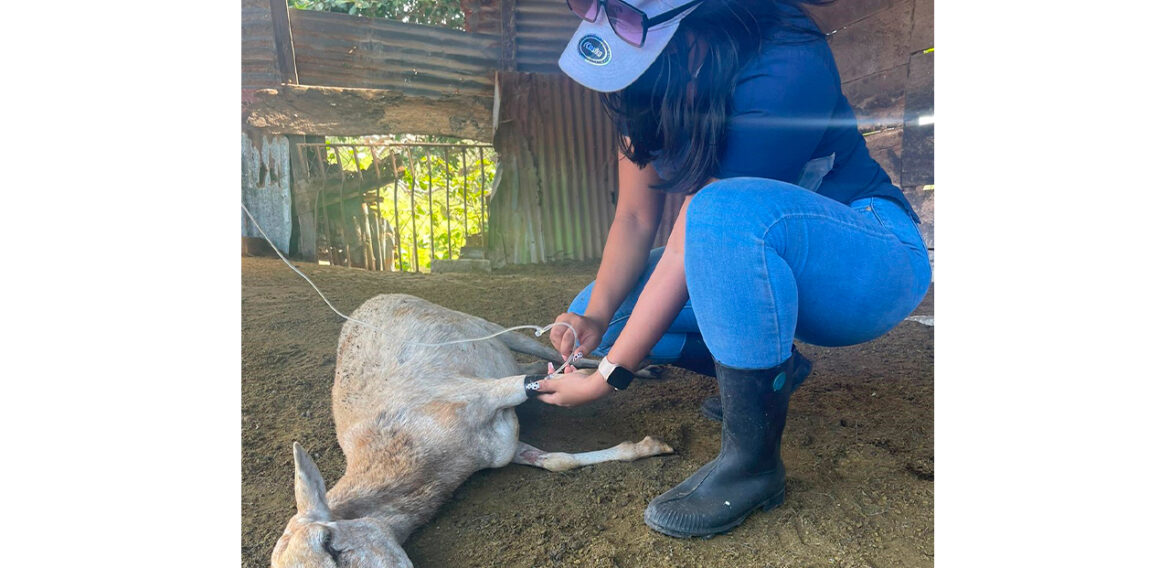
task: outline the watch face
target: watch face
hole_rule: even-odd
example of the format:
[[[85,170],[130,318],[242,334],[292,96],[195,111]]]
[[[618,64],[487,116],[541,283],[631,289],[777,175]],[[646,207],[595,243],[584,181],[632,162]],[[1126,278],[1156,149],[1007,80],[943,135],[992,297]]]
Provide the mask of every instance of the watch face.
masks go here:
[[[615,366],[611,373],[607,378],[607,383],[619,390],[624,390],[631,383],[634,376],[632,372],[619,366]]]

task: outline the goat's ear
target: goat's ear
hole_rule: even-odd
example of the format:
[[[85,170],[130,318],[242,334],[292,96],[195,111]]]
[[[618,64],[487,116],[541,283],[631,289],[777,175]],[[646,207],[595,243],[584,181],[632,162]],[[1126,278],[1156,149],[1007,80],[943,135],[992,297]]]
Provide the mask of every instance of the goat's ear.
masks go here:
[[[295,484],[294,482],[295,496],[298,514],[307,516],[319,521],[328,521],[331,517],[326,498],[326,492],[325,483],[317,467],[311,458],[298,443],[294,442]]]

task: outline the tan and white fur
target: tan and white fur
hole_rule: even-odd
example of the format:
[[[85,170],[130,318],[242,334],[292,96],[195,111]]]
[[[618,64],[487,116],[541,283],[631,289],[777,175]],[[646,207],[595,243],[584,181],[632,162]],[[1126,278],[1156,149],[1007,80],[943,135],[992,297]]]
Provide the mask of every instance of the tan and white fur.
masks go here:
[[[674,451],[667,445],[649,436],[637,443],[626,442],[605,450],[576,454],[545,452],[519,441],[515,407],[525,401],[524,379],[510,350],[553,357],[556,353],[534,339],[511,333],[487,340],[432,347],[420,345],[486,336],[501,330],[501,326],[406,295],[392,294],[373,297],[354,312],[353,317],[381,328],[381,333],[350,320],[341,328],[332,398],[338,440],[346,459],[345,473],[329,492],[317,467],[299,444],[294,444],[296,515],[289,521],[271,556],[273,567],[358,567],[381,568],[413,566],[401,546],[410,534],[429,519],[462,482],[477,470],[517,463],[558,471],[613,460],[629,461]]]

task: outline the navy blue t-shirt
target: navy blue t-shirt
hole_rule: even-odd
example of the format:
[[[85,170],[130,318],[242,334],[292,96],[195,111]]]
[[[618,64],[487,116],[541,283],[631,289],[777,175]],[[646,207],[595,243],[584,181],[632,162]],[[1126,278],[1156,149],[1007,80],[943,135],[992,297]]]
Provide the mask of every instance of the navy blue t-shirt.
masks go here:
[[[921,222],[902,192],[869,153],[851,107],[841,89],[839,73],[826,40],[817,32],[815,36],[786,28],[775,33],[758,56],[743,68],[737,80],[727,127],[725,148],[719,159],[716,178],[757,177],[774,179],[799,185],[845,204],[866,197],[884,197],[899,203],[916,222]],[[790,25],[815,30],[815,25],[797,9],[781,5],[790,11]],[[652,163],[663,178],[672,177],[673,169],[660,158]]]

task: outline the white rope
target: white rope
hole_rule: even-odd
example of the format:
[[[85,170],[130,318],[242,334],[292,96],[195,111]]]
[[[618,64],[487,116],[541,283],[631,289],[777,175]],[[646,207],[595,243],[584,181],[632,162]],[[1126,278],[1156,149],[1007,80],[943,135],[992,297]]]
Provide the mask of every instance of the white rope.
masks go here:
[[[279,257],[285,264],[309,283],[331,310],[343,318],[365,326],[376,331],[382,332],[382,330],[374,326],[363,321],[352,318],[342,313],[334,307],[314,283],[303,273],[287,260],[276,245],[272,242],[246,207],[242,202],[241,207],[253,224]]]
[[[330,309],[335,313],[345,319],[357,323],[380,333],[384,333],[384,330],[366,322],[347,316],[336,309],[333,305],[313,282],[284,256],[263,230],[245,205],[241,201],[241,208],[256,228],[284,263],[291,269],[309,283]],[[417,342],[409,342],[413,344],[428,347],[434,347],[467,342],[480,341],[493,338],[507,332],[522,329],[536,329],[534,336],[538,337],[555,326],[560,325],[566,326],[573,335],[575,349],[580,345],[575,329],[569,324],[565,322],[555,322],[543,327],[532,325],[522,325],[509,328],[487,336],[477,338],[457,340],[433,344]],[[580,354],[576,353],[568,359],[550,375],[559,373],[572,362],[580,358]]]

